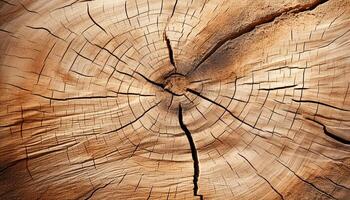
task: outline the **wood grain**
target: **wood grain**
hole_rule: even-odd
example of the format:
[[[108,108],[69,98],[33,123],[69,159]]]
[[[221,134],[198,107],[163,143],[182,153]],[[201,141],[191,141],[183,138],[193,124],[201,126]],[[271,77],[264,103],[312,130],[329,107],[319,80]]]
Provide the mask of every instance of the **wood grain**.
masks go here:
[[[101,0],[88,1],[78,0],[62,1],[1,0],[0,8],[0,199],[248,199],[350,199],[350,193],[350,55],[350,2],[346,0],[244,0],[240,1],[210,0]]]

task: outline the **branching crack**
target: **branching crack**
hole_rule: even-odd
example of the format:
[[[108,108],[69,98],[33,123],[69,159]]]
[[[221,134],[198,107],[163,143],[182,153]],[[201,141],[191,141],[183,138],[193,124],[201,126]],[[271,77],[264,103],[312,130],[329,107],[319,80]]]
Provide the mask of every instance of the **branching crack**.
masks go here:
[[[245,27],[244,27],[239,31],[228,35],[214,45],[213,46],[199,61],[194,68],[187,73],[187,75],[192,73],[204,62],[221,47],[227,42],[231,40],[235,39],[241,36],[254,30],[258,26],[272,22],[277,18],[288,12],[297,13],[301,12],[310,11],[314,9],[320,5],[328,1],[329,0],[319,0],[317,1],[303,6],[299,5],[292,7],[290,7],[275,13],[273,13],[253,22]]]
[[[116,181],[119,177],[117,177],[113,179],[105,184],[101,186],[99,186],[91,191],[91,192],[88,197],[85,198],[85,200],[88,200],[92,198],[94,194],[100,190],[105,188]],[[118,184],[119,185],[123,180],[127,174],[126,172],[122,177]]]
[[[328,136],[339,142],[341,142],[341,143],[349,145],[350,143],[350,141],[338,136],[337,135],[332,133],[328,131],[326,126],[322,123],[316,120],[312,119],[308,117],[305,118],[316,123],[322,126],[323,128],[324,133]]]
[[[189,130],[187,128],[183,121],[183,117],[181,104],[179,104],[179,112],[178,110],[179,123],[181,128],[184,132],[186,135],[189,142],[192,156],[194,168],[193,182],[194,186],[193,190],[194,194],[194,196],[199,196],[201,200],[203,199],[203,195],[199,195],[198,192],[198,178],[200,173],[199,166],[199,162],[197,152],[197,150],[191,134]]]
[[[86,198],[84,199],[86,200],[91,199],[96,192],[104,188],[105,188],[115,181],[117,179],[113,179],[115,180],[112,180],[107,183],[103,185],[98,187],[92,191],[90,195]]]

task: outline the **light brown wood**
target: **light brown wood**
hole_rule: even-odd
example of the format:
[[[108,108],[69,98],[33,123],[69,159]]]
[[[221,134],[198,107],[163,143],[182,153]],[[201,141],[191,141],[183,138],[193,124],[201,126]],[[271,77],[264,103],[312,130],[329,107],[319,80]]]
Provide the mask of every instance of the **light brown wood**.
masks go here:
[[[350,199],[350,41],[350,2],[346,0],[241,0],[117,0],[23,1],[1,0],[0,6],[0,199],[268,199]]]

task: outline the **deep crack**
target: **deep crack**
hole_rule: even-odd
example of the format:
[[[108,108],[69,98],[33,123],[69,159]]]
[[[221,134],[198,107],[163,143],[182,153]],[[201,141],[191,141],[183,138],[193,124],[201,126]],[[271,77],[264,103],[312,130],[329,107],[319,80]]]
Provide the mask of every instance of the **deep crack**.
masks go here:
[[[194,186],[193,190],[194,194],[194,196],[199,196],[201,200],[203,199],[203,195],[198,194],[198,178],[200,173],[199,166],[199,162],[197,152],[197,150],[191,134],[189,130],[187,128],[183,121],[182,108],[180,103],[179,106],[179,112],[178,110],[179,123],[182,130],[183,130],[187,137],[188,141],[190,145],[193,162],[194,168],[193,182]]]
[[[293,7],[288,8],[279,12],[268,15],[256,21],[254,21],[250,24],[245,27],[243,27],[240,31],[232,33],[220,40],[208,51],[202,57],[199,61],[186,75],[188,75],[192,73],[199,68],[199,66],[203,63],[221,47],[229,41],[237,38],[256,29],[256,27],[272,22],[277,18],[288,12],[297,13],[301,12],[314,10],[316,8],[320,5],[327,2],[329,0],[319,0],[315,2],[308,5],[302,6],[298,5]]]
[[[308,117],[305,118],[307,119],[314,122],[319,125],[321,125],[325,134],[329,137],[341,143],[348,145],[350,144],[350,141],[344,138],[340,137],[333,133],[329,131],[328,130],[326,126],[322,123],[316,120],[312,119]]]
[[[170,18],[173,17],[173,16],[175,12],[178,1],[179,0],[175,0],[175,3],[173,8],[172,13]]]
[[[191,198],[195,199],[214,198],[282,198],[337,198],[350,190],[342,176],[349,168],[346,164],[346,154],[350,139],[347,135],[350,110],[347,106],[350,87],[348,82],[349,18],[349,0],[330,1],[317,7],[328,0],[288,1],[276,4],[267,0],[247,4],[236,1],[217,2],[203,1],[118,1],[72,0],[55,3],[12,3],[8,0],[0,0],[4,5],[4,20],[0,32],[4,39],[0,56],[3,75],[0,79],[3,107],[0,118],[0,131],[4,133],[0,148],[0,176],[6,186],[0,195],[0,199],[20,198],[23,194],[45,199],[51,196],[61,199],[68,195],[78,199],[90,199],[108,196],[119,199],[132,198],[150,199],[161,197],[165,199]],[[80,187],[78,191],[67,191],[66,182]],[[64,168],[58,166],[53,160],[58,160]],[[23,188],[15,185],[24,182]],[[256,190],[257,183],[261,185],[260,190]],[[223,27],[223,20],[230,20]],[[29,188],[39,188],[35,192]]]
[[[164,32],[164,39],[165,39],[169,54],[169,58],[170,62],[174,68],[175,70],[176,73],[176,66],[174,57],[174,53],[172,48],[171,43],[169,39],[166,34],[166,32]]]

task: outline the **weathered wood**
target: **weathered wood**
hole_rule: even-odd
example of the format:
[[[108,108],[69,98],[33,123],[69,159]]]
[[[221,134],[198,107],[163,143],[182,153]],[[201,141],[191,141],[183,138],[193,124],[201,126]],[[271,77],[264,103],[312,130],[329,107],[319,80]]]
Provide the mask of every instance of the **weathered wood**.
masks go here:
[[[2,0],[0,7],[0,199],[305,199],[350,199],[350,90],[350,2],[346,0],[260,0],[227,1],[221,0],[118,0],[22,1]]]

